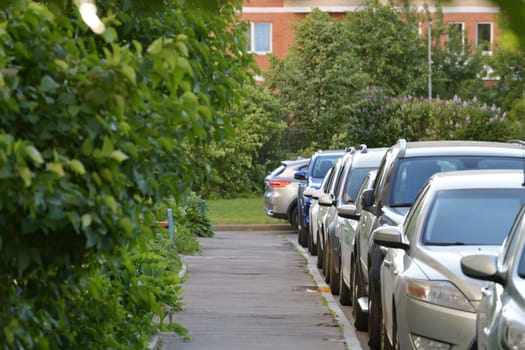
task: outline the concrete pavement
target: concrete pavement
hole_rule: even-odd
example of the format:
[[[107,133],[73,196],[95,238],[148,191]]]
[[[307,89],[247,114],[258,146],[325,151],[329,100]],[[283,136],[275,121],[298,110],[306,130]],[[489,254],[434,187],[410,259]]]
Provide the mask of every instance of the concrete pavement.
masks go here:
[[[184,350],[287,349],[308,349],[344,350],[347,342],[351,350],[361,350],[359,343],[353,340],[349,331],[350,325],[344,323],[344,315],[340,315],[329,306],[333,301],[326,285],[318,285],[321,276],[316,276],[306,257],[294,243],[298,236],[291,231],[277,231],[272,228],[264,229],[258,226],[250,230],[228,227],[226,232],[216,227],[216,237],[200,239],[203,250],[200,255],[184,257],[189,275],[184,284],[183,302],[184,310],[176,313],[174,320],[187,328],[192,339],[188,343],[175,334],[163,333],[160,338],[161,348],[165,350]]]

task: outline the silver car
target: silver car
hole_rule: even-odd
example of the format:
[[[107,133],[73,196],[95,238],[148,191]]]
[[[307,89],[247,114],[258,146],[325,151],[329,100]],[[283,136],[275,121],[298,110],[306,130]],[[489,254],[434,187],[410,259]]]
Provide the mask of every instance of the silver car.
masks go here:
[[[297,220],[298,216],[297,211],[297,199],[298,185],[301,181],[294,178],[295,172],[307,170],[309,159],[302,158],[297,160],[288,160],[282,161],[280,166],[270,173],[265,179],[265,190],[264,197],[265,211],[268,216],[275,218],[286,219],[294,229],[297,229]]]
[[[498,349],[525,349],[525,207],[524,206],[518,215],[511,232],[499,252],[499,256],[489,255],[473,255],[462,258],[461,263],[463,272],[470,277],[491,282],[481,290],[482,298],[478,309],[476,325],[477,345],[477,350]]]
[[[523,172],[518,170],[472,170],[434,174],[421,190],[403,224],[399,226],[383,226],[373,231],[372,236],[376,244],[386,247],[386,254],[380,269],[383,337],[381,348],[414,349],[471,349],[474,342],[476,313],[481,297],[482,282],[465,276],[461,270],[460,260],[464,256],[477,253],[495,254],[508,234],[516,216],[525,200],[525,189],[523,185]]]

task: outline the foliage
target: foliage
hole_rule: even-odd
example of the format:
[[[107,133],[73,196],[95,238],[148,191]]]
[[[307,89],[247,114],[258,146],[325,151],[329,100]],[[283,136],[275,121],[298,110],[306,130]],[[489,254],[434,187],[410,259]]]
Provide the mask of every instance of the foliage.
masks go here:
[[[425,84],[427,75],[426,58],[426,52],[418,35],[418,25],[410,11],[382,5],[377,0],[371,0],[364,3],[364,7],[358,11],[348,13],[345,22],[345,35],[352,44],[352,50],[362,70],[371,77],[371,85],[376,86],[390,95],[422,94],[427,89]]]
[[[183,1],[165,1],[161,11],[134,13],[117,1],[103,2],[107,31],[100,37],[94,36],[77,17],[71,2],[65,1],[55,14],[43,5],[28,0],[14,2],[0,13],[0,187],[0,267],[3,271],[0,283],[0,329],[7,348],[141,348],[158,329],[150,321],[153,315],[164,318],[163,306],[177,307],[177,297],[177,284],[173,270],[158,263],[166,259],[147,254],[148,241],[157,239],[150,210],[165,196],[180,197],[195,179],[201,177],[199,165],[206,161],[194,157],[191,151],[221,139],[232,130],[233,120],[225,111],[239,102],[243,83],[250,80],[249,69],[253,62],[242,41],[244,28],[234,26],[242,1],[234,0],[196,12],[194,3]],[[151,31],[142,32],[149,22]],[[166,278],[155,278],[164,272]]]
[[[369,80],[367,75],[362,73],[363,69],[363,62],[356,60],[352,54],[352,45],[342,23],[332,18],[326,13],[315,8],[306,18],[295,26],[295,40],[286,57],[281,60],[275,57],[271,59],[271,68],[266,72],[265,77],[267,85],[270,89],[278,91],[282,105],[289,107],[291,111],[289,123],[290,132],[288,144],[293,152],[299,152],[307,147],[315,140],[317,148],[326,148],[333,134],[344,125],[344,117],[349,111],[349,105],[353,98],[354,93],[364,87]]]
[[[237,197],[250,193],[262,193],[264,177],[273,164],[271,160],[280,160],[285,157],[283,141],[283,136],[286,126],[285,122],[287,114],[286,109],[281,106],[275,95],[262,86],[245,86],[247,94],[238,108],[233,108],[230,112],[237,120],[234,126],[236,132],[231,138],[213,144],[205,151],[206,157],[211,160],[212,166],[211,176],[195,186],[194,190],[207,198],[220,198]]]
[[[389,146],[402,137],[413,141],[446,139],[453,140],[478,140],[503,141],[511,138],[512,133],[511,128],[512,122],[501,108],[494,105],[490,106],[476,99],[464,100],[456,96],[452,99],[448,100],[435,99],[431,100],[409,96],[401,98],[388,96],[381,89],[367,89],[353,106],[353,111],[348,120],[348,124],[351,125],[350,131],[338,134],[338,139],[353,145],[365,143],[370,147]]]

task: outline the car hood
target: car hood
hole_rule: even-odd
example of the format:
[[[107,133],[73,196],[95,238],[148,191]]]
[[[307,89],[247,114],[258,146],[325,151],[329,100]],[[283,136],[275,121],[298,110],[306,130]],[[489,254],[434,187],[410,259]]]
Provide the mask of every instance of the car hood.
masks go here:
[[[465,295],[470,301],[479,301],[481,298],[481,288],[487,284],[487,282],[471,278],[464,275],[461,269],[460,259],[464,256],[478,254],[488,254],[497,255],[501,246],[486,245],[484,246],[422,246],[418,248],[418,253],[414,255],[416,263],[429,280],[448,280],[457,286]]]
[[[313,187],[311,188],[319,189],[322,183],[323,179],[321,178],[310,178],[309,180],[308,187]]]

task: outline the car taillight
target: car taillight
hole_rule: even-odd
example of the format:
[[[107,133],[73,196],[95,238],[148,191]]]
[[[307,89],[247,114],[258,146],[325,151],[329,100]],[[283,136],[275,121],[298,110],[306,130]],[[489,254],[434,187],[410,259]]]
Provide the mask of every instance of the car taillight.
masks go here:
[[[291,183],[291,181],[287,180],[269,180],[268,183],[272,188],[280,188],[285,187]]]

